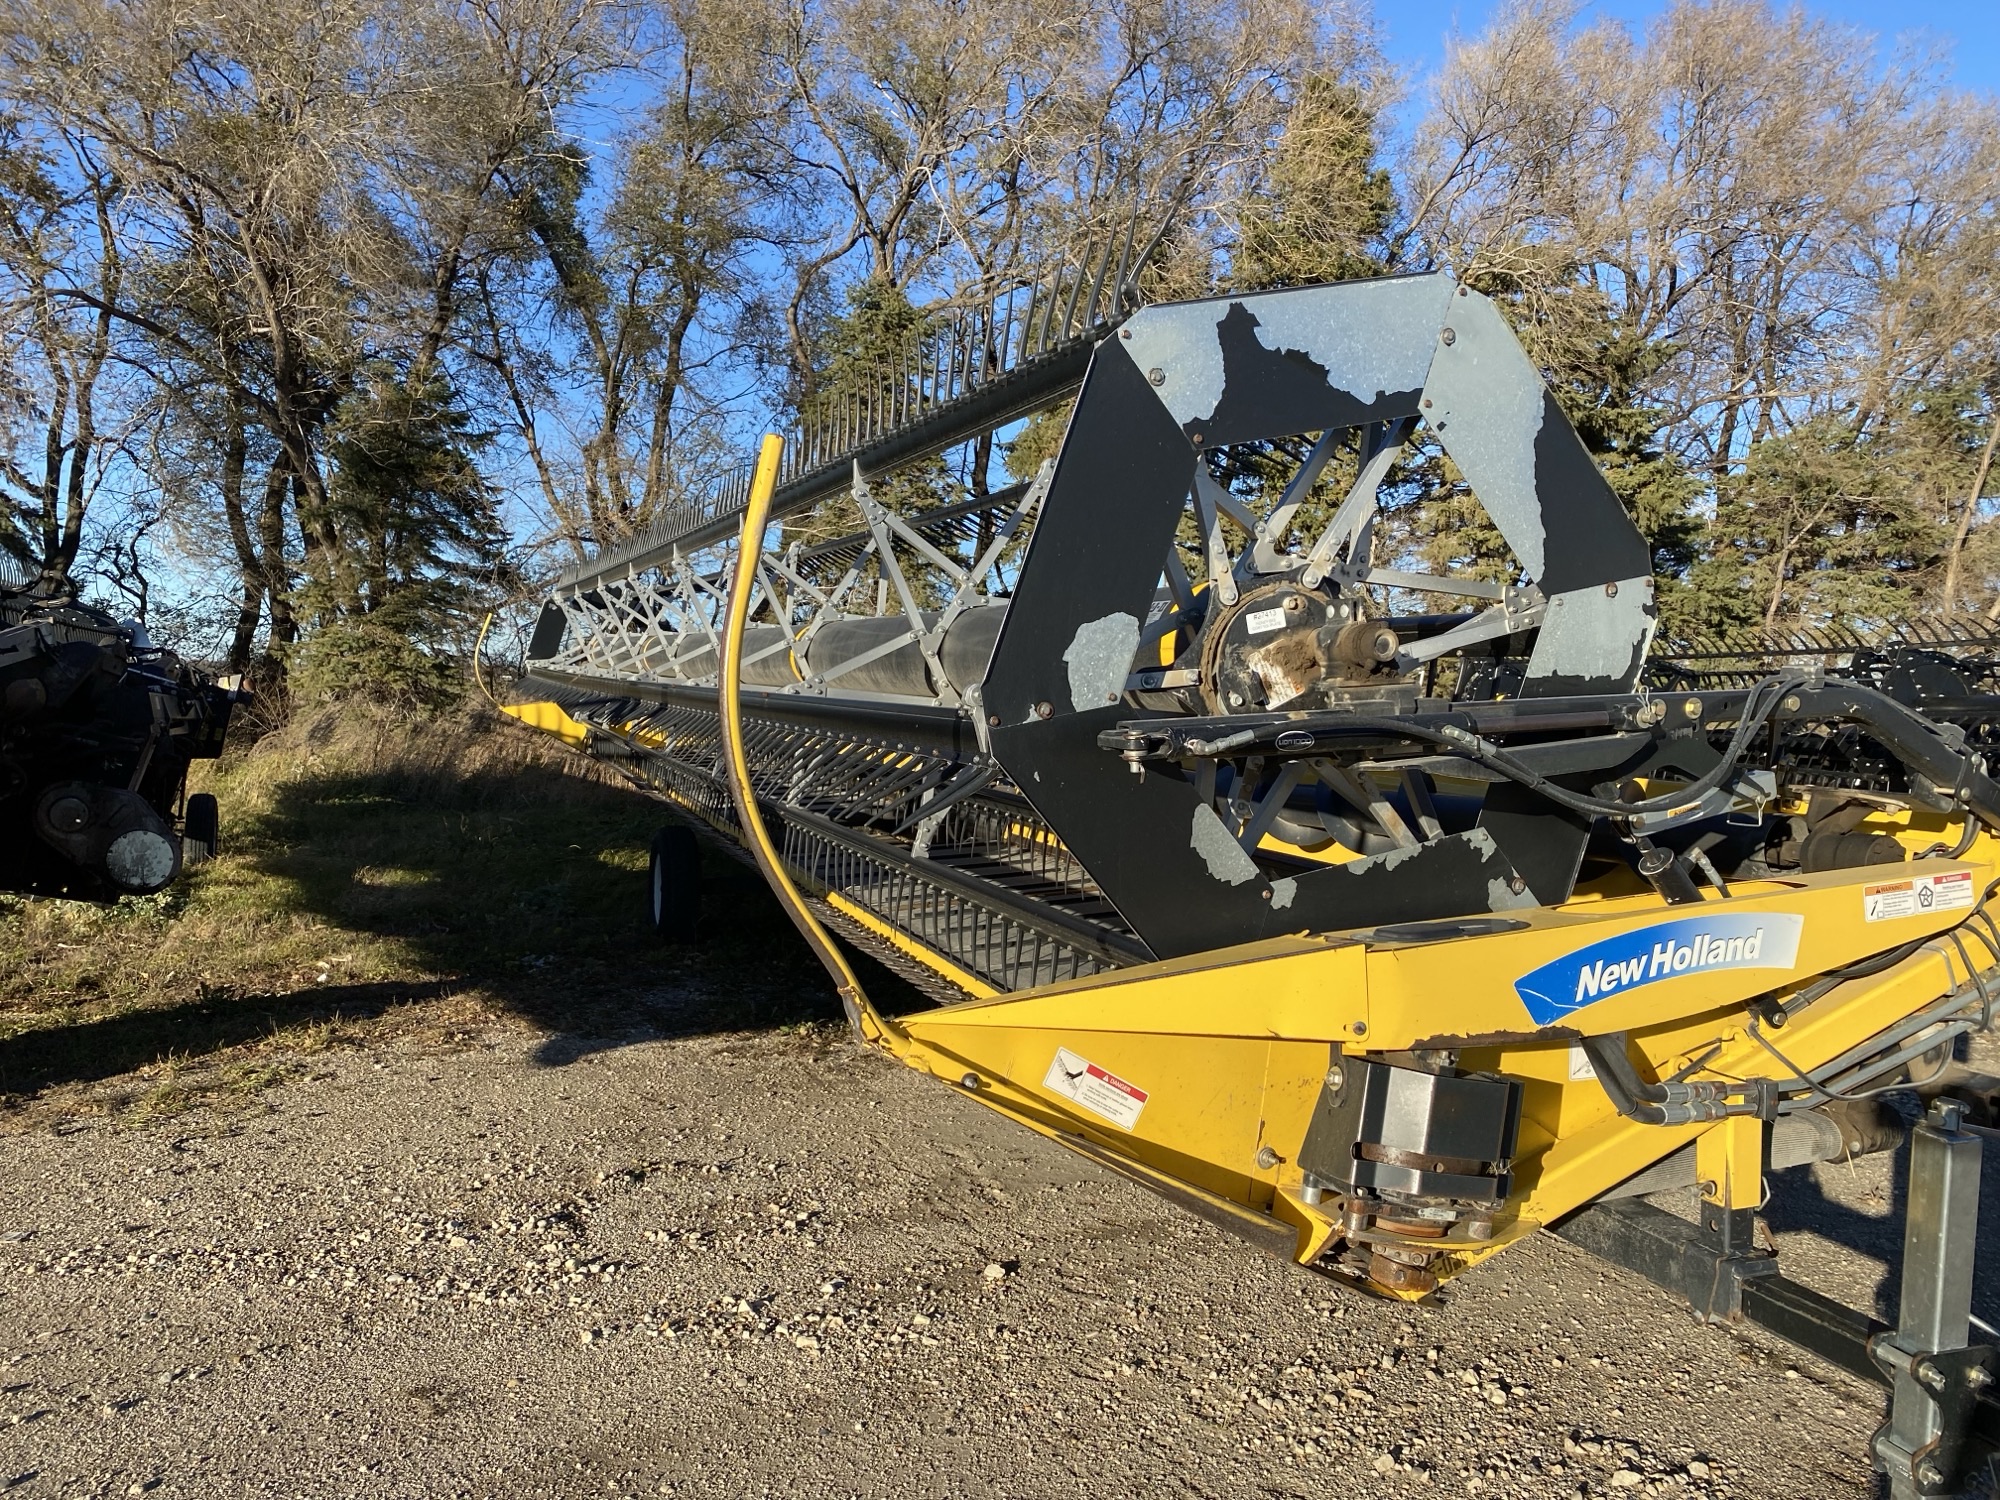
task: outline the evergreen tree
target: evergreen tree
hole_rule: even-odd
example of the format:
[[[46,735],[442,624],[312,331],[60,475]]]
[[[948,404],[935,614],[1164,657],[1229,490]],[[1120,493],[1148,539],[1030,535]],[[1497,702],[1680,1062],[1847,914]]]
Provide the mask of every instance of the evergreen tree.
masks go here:
[[[489,443],[443,381],[378,366],[365,370],[330,422],[326,450],[329,466],[328,503],[340,526],[342,548],[318,554],[300,600],[318,625],[292,654],[293,687],[309,697],[368,692],[432,703],[456,696],[461,678],[454,658],[486,592],[504,579],[505,534],[492,491],[479,470],[478,458]]]
[[[1389,172],[1375,164],[1378,151],[1375,116],[1364,95],[1348,81],[1316,73],[1304,80],[1273,154],[1266,189],[1251,197],[1239,217],[1239,237],[1230,260],[1230,284],[1239,289],[1312,284],[1381,275],[1387,267],[1384,245],[1398,207]]]
[[[1905,618],[1939,604],[1955,534],[1982,448],[1983,407],[1975,384],[1907,392],[1865,425],[1858,413],[1822,416],[1752,445],[1740,470],[1718,484],[1713,531],[1717,544],[1690,569],[1690,583],[1710,623],[1870,627]],[[1973,530],[1963,561],[1982,594],[1994,560],[1990,540]]]

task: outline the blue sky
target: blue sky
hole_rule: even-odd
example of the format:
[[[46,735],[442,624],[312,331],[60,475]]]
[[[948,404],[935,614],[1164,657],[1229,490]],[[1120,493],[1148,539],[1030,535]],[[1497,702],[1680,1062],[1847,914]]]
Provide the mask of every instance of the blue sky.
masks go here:
[[[2000,91],[2000,5],[1991,0],[1928,0],[1924,3],[1889,6],[1878,0],[1813,0],[1805,7],[1811,13],[1848,23],[1876,34],[1883,54],[1891,51],[1897,38],[1906,35],[1919,44],[1935,42],[1948,49],[1952,81],[1957,87],[1991,93]],[[1496,0],[1376,0],[1376,15],[1390,61],[1419,80],[1442,60],[1448,35],[1477,36],[1498,6]],[[1622,19],[1636,30],[1663,7],[1657,0],[1590,0],[1583,11],[1584,19],[1606,16]]]

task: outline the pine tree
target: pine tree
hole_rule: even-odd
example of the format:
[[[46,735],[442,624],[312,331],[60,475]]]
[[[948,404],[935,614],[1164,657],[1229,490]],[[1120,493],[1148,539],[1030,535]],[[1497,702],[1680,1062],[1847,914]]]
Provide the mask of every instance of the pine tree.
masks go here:
[[[506,579],[505,536],[493,491],[480,472],[477,459],[490,443],[440,377],[414,377],[385,365],[368,368],[336,410],[327,435],[328,501],[344,542],[338,552],[319,554],[300,601],[317,626],[292,653],[293,690],[312,697],[361,692],[432,703],[457,696],[462,678],[454,658],[486,592]]]
[[[1385,269],[1384,244],[1398,207],[1389,171],[1374,164],[1378,153],[1375,116],[1364,94],[1350,83],[1319,73],[1303,80],[1284,131],[1273,154],[1266,188],[1251,198],[1240,215],[1239,237],[1230,260],[1230,284],[1238,290],[1311,284],[1381,275]]]

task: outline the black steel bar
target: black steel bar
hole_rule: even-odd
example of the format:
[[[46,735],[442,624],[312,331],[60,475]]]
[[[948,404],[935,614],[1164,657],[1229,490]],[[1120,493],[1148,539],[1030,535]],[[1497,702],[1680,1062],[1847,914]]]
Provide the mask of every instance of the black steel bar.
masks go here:
[[[1870,1338],[1889,1329],[1887,1324],[1778,1274],[1749,1279],[1742,1288],[1742,1311],[1745,1319],[1863,1379],[1887,1386],[1887,1376],[1867,1352]]]
[[[1639,1199],[1599,1203],[1551,1227],[1554,1234],[1695,1304],[1699,1311],[1715,1294],[1720,1259],[1704,1240],[1702,1228]],[[1892,1331],[1888,1325],[1778,1274],[1774,1258],[1720,1269],[1734,1280],[1735,1315],[1873,1384],[1890,1387],[1891,1378],[1871,1353],[1871,1340]],[[1991,1453],[2000,1454],[2000,1403],[1989,1397],[1980,1399],[1972,1413],[1968,1438]]]
[[[890,704],[798,694],[780,694],[744,689],[743,698],[745,717],[770,718],[803,726],[845,729],[924,749],[968,762],[982,758],[972,726],[954,709],[917,704]],[[536,692],[538,682],[560,691],[554,702],[580,695],[603,701],[630,699],[640,703],[696,707],[714,713],[717,695],[715,687],[574,673],[536,665],[521,686],[524,693]]]
[[[773,499],[772,516],[775,521],[809,508],[850,485],[855,461],[869,474],[941,452],[986,431],[1052,405],[1079,387],[1094,345],[1086,336],[1049,352],[1027,369],[1011,369],[955,400],[940,400],[911,422],[868,444],[835,449],[814,467],[781,487]],[[734,534],[734,510],[726,510],[671,537],[591,561],[565,576],[559,587],[587,589],[607,575],[658,566],[677,548],[686,555]]]

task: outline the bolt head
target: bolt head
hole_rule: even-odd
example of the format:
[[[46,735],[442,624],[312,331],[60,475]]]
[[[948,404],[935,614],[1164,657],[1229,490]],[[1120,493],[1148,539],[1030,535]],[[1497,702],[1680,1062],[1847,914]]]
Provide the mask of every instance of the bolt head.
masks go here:
[[[1268,1170],[1277,1166],[1283,1160],[1274,1149],[1267,1145],[1260,1148],[1256,1157],[1257,1166],[1261,1169]]]
[[[1358,1036],[1365,1036],[1368,1031],[1368,1024],[1364,1021],[1357,1021],[1352,1023],[1350,1029],[1353,1035]]]
[[[1604,592],[1607,597],[1616,598],[1618,591],[1618,586],[1616,582],[1610,582],[1605,585]]]
[[[1796,695],[1791,695],[1783,700],[1782,708],[1789,712],[1797,712],[1801,706],[1801,699]]]
[[[1454,329],[1448,326],[1442,329],[1440,336],[1441,342],[1447,346],[1455,345],[1456,334]]]
[[[1515,894],[1522,894],[1526,889],[1526,882],[1524,877],[1516,873],[1510,875],[1507,880],[1507,884],[1510,891]]]
[[[976,1073],[967,1072],[960,1080],[961,1086],[970,1091],[977,1091],[981,1085],[981,1081]]]
[[[1164,386],[1166,379],[1166,375],[1164,369],[1160,367],[1154,367],[1148,370],[1147,376],[1149,383],[1156,387]]]
[[[1703,704],[1701,699],[1697,697],[1690,697],[1684,701],[1683,707],[1685,715],[1690,719],[1696,719],[1701,716],[1703,709]]]
[[[1927,1486],[1936,1486],[1942,1484],[1944,1477],[1943,1471],[1936,1463],[1927,1461],[1918,1467],[1917,1476],[1922,1483]]]
[[[1053,710],[1051,703],[1047,701],[1036,702],[1033,710],[1036,717],[1045,720],[1052,716]]]

